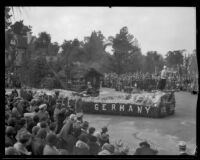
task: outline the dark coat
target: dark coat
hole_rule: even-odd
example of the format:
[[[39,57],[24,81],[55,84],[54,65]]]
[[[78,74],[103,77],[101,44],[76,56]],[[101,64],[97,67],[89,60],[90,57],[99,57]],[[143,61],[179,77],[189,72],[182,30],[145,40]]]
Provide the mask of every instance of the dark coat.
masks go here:
[[[67,120],[64,125],[60,131],[58,135],[59,141],[59,145],[58,143],[59,148],[63,149],[67,149],[68,148],[68,144],[66,143],[74,143],[72,142],[74,141],[70,142],[71,140],[69,139],[73,137],[70,137],[72,133],[72,128],[73,122],[71,120]]]
[[[101,150],[100,146],[95,142],[89,142],[88,144],[90,148],[89,151],[90,155],[98,155],[98,154]]]
[[[8,146],[13,146],[16,142],[16,140],[14,138],[10,137],[9,137],[5,135],[5,145]]]
[[[74,153],[72,154],[77,155],[90,155],[89,148],[89,146],[85,143],[79,140],[80,141],[77,141],[75,146],[74,149]]]
[[[61,130],[63,126],[63,121],[64,121],[66,117],[65,118],[65,114],[60,112],[60,113],[57,114],[56,126],[57,126],[56,130],[56,134],[58,134]]]
[[[157,151],[148,147],[144,147],[140,148],[137,148],[135,154],[133,155],[156,155],[157,153]]]
[[[32,154],[35,155],[42,155],[43,153],[43,151],[45,144],[44,140],[43,140],[39,138],[34,138],[32,142]]]

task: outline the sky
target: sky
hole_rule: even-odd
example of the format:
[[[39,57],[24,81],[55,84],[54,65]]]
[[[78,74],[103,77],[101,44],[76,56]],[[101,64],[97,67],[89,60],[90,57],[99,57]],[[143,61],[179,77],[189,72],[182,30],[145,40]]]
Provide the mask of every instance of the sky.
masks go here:
[[[24,24],[32,26],[33,35],[38,36],[38,33],[45,31],[51,35],[52,42],[57,42],[61,45],[64,40],[72,40],[76,38],[80,40],[83,40],[85,36],[90,36],[93,31],[101,31],[105,37],[114,36],[119,32],[122,27],[127,26],[129,32],[137,39],[143,54],[146,54],[147,51],[157,51],[164,56],[169,51],[186,49],[190,54],[196,47],[196,7],[114,7],[110,8],[106,7],[23,7],[23,11],[16,10],[15,14],[16,13],[12,20],[14,22],[20,20],[24,20]],[[107,50],[111,52],[111,48]]]

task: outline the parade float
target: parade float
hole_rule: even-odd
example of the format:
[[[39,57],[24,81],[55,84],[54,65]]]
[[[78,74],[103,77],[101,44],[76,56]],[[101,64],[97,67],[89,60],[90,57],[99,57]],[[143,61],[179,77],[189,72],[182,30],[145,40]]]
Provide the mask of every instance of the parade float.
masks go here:
[[[82,97],[82,109],[84,113],[99,114],[121,115],[132,116],[150,117],[154,118],[158,118],[167,116],[172,115],[175,113],[175,99],[174,92],[171,91],[167,92],[156,91],[154,92],[148,92],[129,94],[121,96],[95,97]],[[70,97],[71,101],[73,101],[73,97]]]
[[[131,116],[149,117],[154,118],[159,118],[169,116],[174,114],[175,112],[175,98],[174,91],[155,91],[151,92],[141,92],[129,94],[122,94],[109,96],[112,94],[102,95],[101,94],[97,97],[80,96],[73,92],[68,94],[60,92],[61,97],[66,98],[65,103],[69,103],[67,105],[78,107],[79,107],[78,111],[82,110],[83,113],[96,114],[118,115]],[[81,102],[79,106],[77,104],[80,99],[81,97]]]
[[[146,92],[142,91],[129,94],[120,92],[115,92],[119,94],[114,94],[109,93],[105,94],[101,94],[97,97],[93,97],[84,95],[80,95],[75,92],[64,90],[42,90],[38,91],[38,90],[33,91],[32,89],[33,93],[33,99],[41,99],[44,95],[48,97],[52,97],[55,91],[59,91],[59,96],[61,99],[64,106],[70,106],[77,109],[78,108],[79,112],[81,111],[84,113],[92,114],[113,115],[135,116],[142,117],[160,118],[172,115],[175,113],[175,103],[176,105],[174,91],[158,91]],[[81,100],[81,103],[77,102]]]

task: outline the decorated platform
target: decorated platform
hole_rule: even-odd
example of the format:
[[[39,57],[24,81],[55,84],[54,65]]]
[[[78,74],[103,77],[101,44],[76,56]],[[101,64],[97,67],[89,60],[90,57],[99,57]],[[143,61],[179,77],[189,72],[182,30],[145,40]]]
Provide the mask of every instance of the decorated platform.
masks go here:
[[[173,115],[175,111],[175,97],[173,92],[156,92],[154,93],[143,93],[133,94],[125,96],[101,98],[83,98],[83,112],[87,113],[100,114],[122,115],[135,116],[149,117],[156,118],[163,117],[171,115]]]
[[[175,113],[175,96],[173,91],[167,91],[163,92],[159,91],[154,91],[152,92],[142,92],[130,94],[125,93],[117,92],[118,94],[115,93],[111,94],[100,94],[100,96],[96,97],[82,97],[82,105],[81,105],[83,113],[100,114],[120,115],[131,116],[138,116],[155,118],[159,118],[167,116],[172,115]],[[76,97],[71,96],[73,97],[68,98],[70,99],[70,105],[75,105],[76,101]]]
[[[167,91],[161,92],[163,91],[142,92],[134,93],[130,94],[122,92],[117,92],[111,89],[105,89],[100,90],[100,95],[97,97],[82,97],[78,96],[73,92],[65,90],[58,90],[60,93],[60,97],[62,97],[64,104],[72,106],[78,108],[85,113],[94,114],[107,114],[114,115],[135,116],[148,117],[155,118],[159,118],[169,116],[175,114],[175,103],[176,105],[174,91]],[[55,90],[39,90],[41,91],[36,90],[34,94],[34,98],[36,98],[42,94],[50,95],[54,94]],[[81,103],[77,103],[79,98],[81,98]]]

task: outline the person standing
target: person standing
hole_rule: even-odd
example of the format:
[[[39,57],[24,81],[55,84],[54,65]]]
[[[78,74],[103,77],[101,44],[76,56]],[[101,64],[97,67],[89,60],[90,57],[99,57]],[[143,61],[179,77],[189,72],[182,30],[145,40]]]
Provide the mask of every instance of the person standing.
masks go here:
[[[168,67],[164,66],[162,71],[161,72],[161,76],[159,88],[160,90],[164,90],[166,85],[167,75],[167,68]]]

